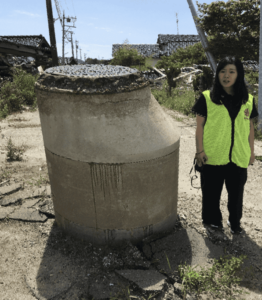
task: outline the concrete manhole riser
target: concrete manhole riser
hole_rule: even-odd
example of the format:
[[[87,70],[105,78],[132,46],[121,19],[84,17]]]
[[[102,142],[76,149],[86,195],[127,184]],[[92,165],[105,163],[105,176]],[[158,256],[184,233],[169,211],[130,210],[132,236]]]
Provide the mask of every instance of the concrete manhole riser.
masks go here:
[[[98,245],[110,244],[117,245],[126,240],[136,244],[149,235],[172,229],[176,221],[177,209],[180,135],[171,117],[166,114],[151,93],[149,83],[129,91],[102,94],[96,93],[86,94],[79,92],[53,88],[44,87],[40,84],[36,84],[36,91],[42,130],[56,220],[58,226],[67,233]]]

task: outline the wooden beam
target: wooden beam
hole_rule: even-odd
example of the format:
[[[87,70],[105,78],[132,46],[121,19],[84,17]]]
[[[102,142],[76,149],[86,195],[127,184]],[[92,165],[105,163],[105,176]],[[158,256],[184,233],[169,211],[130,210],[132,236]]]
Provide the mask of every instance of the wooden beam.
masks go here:
[[[8,54],[12,54],[18,56],[33,56],[31,57],[41,56],[52,57],[51,52],[50,50],[44,51],[37,49],[31,48],[24,45],[17,45],[13,43],[4,42],[0,42],[0,53]]]

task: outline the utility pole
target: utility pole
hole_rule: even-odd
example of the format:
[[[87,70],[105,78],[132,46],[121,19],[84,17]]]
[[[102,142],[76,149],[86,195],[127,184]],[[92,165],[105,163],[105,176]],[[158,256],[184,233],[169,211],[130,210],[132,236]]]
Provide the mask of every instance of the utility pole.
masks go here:
[[[77,18],[71,17],[67,17],[65,18],[64,14],[64,10],[63,13],[63,17],[61,16],[61,12],[59,7],[59,3],[58,0],[54,0],[55,2],[57,12],[59,17],[56,19],[54,19],[54,22],[59,19],[62,27],[63,36],[62,37],[62,43],[63,47],[62,52],[62,64],[64,64],[64,44],[68,42],[65,41],[65,38],[70,42],[69,38],[65,35],[67,34],[69,29],[65,30],[65,26],[67,27],[71,27],[76,28],[74,22],[75,22]],[[74,26],[65,25],[65,19],[66,19],[67,22],[71,22],[72,19]]]
[[[202,29],[199,25],[197,19],[194,18],[198,17],[198,16],[194,6],[192,2],[192,0],[187,0],[192,15],[198,32],[201,43],[204,49],[208,60],[211,68],[212,68],[213,74],[215,74],[217,66],[217,65],[216,61],[211,52],[205,50],[208,46],[208,42],[206,37]]]
[[[71,41],[72,54],[73,59],[74,57],[74,52],[73,41],[73,37],[72,36],[73,32],[71,30],[70,34],[71,32],[71,38],[70,43]]]
[[[64,27],[65,27],[64,24],[64,18],[65,20],[64,16],[64,12],[63,10],[63,14],[62,27],[62,65],[65,65],[64,54],[64,44],[65,42],[64,39],[65,41],[64,30],[65,32]]]
[[[46,0],[47,14],[49,30],[50,42],[51,46],[52,60],[52,66],[58,66],[58,58],[57,53],[56,42],[54,26],[53,16],[51,0]]]
[[[80,47],[80,59],[82,60],[81,50],[82,50]]]
[[[76,59],[78,59],[78,42],[80,42],[76,40],[75,42],[76,50]]]
[[[178,17],[176,23],[177,21],[177,34],[179,35],[178,22]],[[176,16],[177,18],[177,14],[176,12]]]
[[[70,27],[77,28],[74,26],[65,25],[65,20],[66,18],[67,22],[71,22],[71,19],[76,19],[76,18],[65,17],[64,10],[63,12],[62,28],[63,35],[62,38],[62,47],[63,57],[62,62],[63,60],[63,66],[65,62],[64,57],[64,49],[65,39],[66,37],[69,42],[68,36],[67,38],[66,34],[66,32],[67,34],[69,29],[65,30],[65,26]],[[76,20],[72,21],[74,22]]]

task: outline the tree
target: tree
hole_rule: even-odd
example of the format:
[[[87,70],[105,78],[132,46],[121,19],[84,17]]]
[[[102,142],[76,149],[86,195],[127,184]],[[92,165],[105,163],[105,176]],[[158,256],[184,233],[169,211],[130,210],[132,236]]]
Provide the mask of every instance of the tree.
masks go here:
[[[171,92],[172,88],[175,88],[177,83],[173,79],[178,76],[181,72],[181,70],[182,64],[177,62],[174,64],[172,64],[168,67],[170,68],[165,68],[165,72],[167,77],[167,81],[169,86],[169,96],[171,96]]]
[[[120,65],[129,67],[133,65],[142,64],[140,65],[145,65],[146,58],[139,54],[137,50],[138,49],[132,49],[130,45],[128,45],[128,40],[124,40],[124,45],[119,48],[113,55],[114,58],[112,60],[110,64],[111,65]]]
[[[193,80],[193,87],[195,94],[195,101],[199,98],[202,92],[211,88],[212,87],[213,79],[213,72],[210,67],[206,67],[202,66],[203,74],[197,75],[196,76]]]
[[[217,64],[213,55],[208,49],[208,42],[207,38],[204,33],[204,32],[200,26],[199,25],[198,20],[198,16],[194,6],[192,2],[192,0],[187,0],[189,7],[195,23],[201,43],[202,47],[204,48],[207,59],[213,72],[213,74],[215,73],[217,66]]]
[[[228,0],[227,2],[221,1],[213,2],[209,5],[205,4],[197,4],[199,12],[201,13],[197,19],[200,26],[207,34],[211,38],[207,49],[212,53],[217,60],[219,60],[226,55],[233,55],[244,58],[244,60],[253,60],[258,61],[259,57],[259,33],[260,11],[259,4],[260,6],[260,0]]]
[[[192,66],[192,64],[208,64],[208,61],[204,50],[202,46],[201,42],[199,42],[192,45],[188,46],[185,48],[179,48],[175,51],[169,56],[162,56],[160,60],[157,62],[156,67],[160,69],[163,68],[169,67],[169,65],[177,61],[179,61],[182,65],[184,67],[188,66]],[[209,36],[207,39],[210,40]]]

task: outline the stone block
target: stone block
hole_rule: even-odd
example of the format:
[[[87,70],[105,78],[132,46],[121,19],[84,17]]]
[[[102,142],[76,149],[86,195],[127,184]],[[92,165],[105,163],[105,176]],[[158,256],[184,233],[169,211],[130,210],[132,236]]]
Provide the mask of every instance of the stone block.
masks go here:
[[[0,188],[0,196],[2,196],[3,194],[3,196],[11,194],[21,189],[22,188],[22,184],[13,184],[9,186],[4,186]]]
[[[21,207],[26,208],[30,208],[34,206],[36,204],[42,200],[40,199],[27,199],[29,200],[24,200],[24,201]]]
[[[158,261],[157,269],[159,270],[163,269],[167,274],[171,275],[173,272],[178,270],[178,266],[185,263],[190,266],[194,267],[198,265],[205,268],[206,267],[211,268],[209,261],[212,257],[217,259],[224,254],[221,246],[214,245],[208,238],[205,238],[194,229],[190,228],[185,229],[183,228],[163,238],[160,238],[154,241],[146,242],[143,246],[143,250],[147,258],[149,258],[154,261]],[[170,263],[171,270],[168,268]]]
[[[3,220],[4,219],[16,209],[15,207],[6,207],[8,208],[2,207],[0,205],[0,220]]]
[[[18,220],[36,222],[44,222],[49,218],[43,214],[40,214],[38,210],[31,208],[24,208],[23,207],[16,209],[14,212],[9,215],[9,219],[13,219]]]
[[[117,273],[129,280],[135,283],[142,289],[145,291],[160,291],[162,290],[165,283],[166,277],[161,274],[155,270],[133,270],[128,269],[124,270],[116,270]]]

